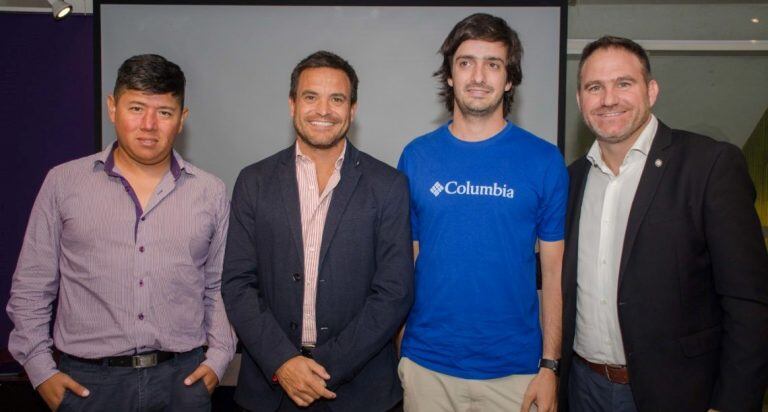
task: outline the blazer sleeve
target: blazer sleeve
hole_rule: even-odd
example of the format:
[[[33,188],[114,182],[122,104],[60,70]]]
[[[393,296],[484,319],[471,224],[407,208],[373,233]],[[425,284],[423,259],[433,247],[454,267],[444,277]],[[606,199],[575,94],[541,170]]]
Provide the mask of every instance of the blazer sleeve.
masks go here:
[[[255,204],[253,200],[256,184],[254,177],[242,172],[237,180],[232,196],[230,217],[223,268],[221,292],[228,317],[235,329],[244,347],[257,363],[267,379],[271,379],[279,367],[289,359],[300,354],[280,327],[275,317],[260,295],[259,289],[261,285],[256,250]]]
[[[332,388],[352,379],[361,368],[392,339],[404,320],[411,306],[413,299],[413,255],[409,217],[409,191],[406,177],[399,173],[391,185],[383,202],[381,215],[376,232],[376,268],[371,285],[371,291],[358,315],[335,337],[314,350],[313,357],[332,374],[327,386]]]
[[[711,407],[718,410],[760,410],[764,392],[768,383],[768,257],[754,205],[755,197],[754,187],[749,176],[745,159],[738,148],[729,144],[722,144],[723,149],[716,158],[708,178],[705,195],[704,228],[710,254],[716,291],[721,298],[721,304],[724,312],[719,375],[714,390]]]

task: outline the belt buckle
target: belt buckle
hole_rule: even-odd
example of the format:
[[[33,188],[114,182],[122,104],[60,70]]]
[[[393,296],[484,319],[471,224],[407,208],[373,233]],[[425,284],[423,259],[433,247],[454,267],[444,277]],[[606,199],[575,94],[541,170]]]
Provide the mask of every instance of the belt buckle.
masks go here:
[[[139,355],[134,355],[131,359],[132,367],[138,369],[152,367],[157,365],[157,352],[152,352],[154,353]]]
[[[609,382],[614,383],[621,384],[625,384],[625,382],[620,382],[616,380],[615,379],[612,373],[612,371],[616,371],[621,368],[620,367],[607,364],[604,364],[605,374],[605,375]]]
[[[614,383],[615,383],[611,375],[611,369],[607,364],[603,364],[605,375],[605,376],[609,382]]]
[[[303,345],[300,350],[301,355],[308,358],[312,359],[312,353],[315,347],[314,345]]]

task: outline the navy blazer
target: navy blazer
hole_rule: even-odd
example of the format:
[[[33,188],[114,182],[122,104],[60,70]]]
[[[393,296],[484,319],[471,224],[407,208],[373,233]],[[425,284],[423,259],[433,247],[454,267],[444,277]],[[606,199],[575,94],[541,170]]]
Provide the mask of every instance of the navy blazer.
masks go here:
[[[325,224],[319,260],[316,307],[317,345],[312,357],[332,375],[327,386],[338,395],[333,401],[318,400],[334,411],[385,411],[402,400],[402,389],[396,372],[398,360],[393,338],[406,317],[413,300],[413,254],[409,216],[409,192],[406,178],[395,169],[358,150],[348,142],[340,181],[334,190]],[[303,293],[303,247],[299,197],[296,177],[295,146],[291,147],[241,170],[234,189],[222,280],[222,294],[228,316],[238,334],[244,349],[235,400],[242,406],[252,411],[275,411],[283,398],[295,407],[278,383],[271,380],[276,370],[289,359],[298,355],[301,344]]]
[[[704,411],[709,407],[725,411],[759,411],[768,379],[768,257],[754,205],[755,193],[743,155],[737,147],[702,136],[670,128],[660,122],[630,210],[620,263],[618,294],[618,315],[634,400],[640,411]],[[573,361],[573,344],[575,332],[579,220],[584,190],[591,163],[583,156],[569,167],[571,180],[566,227],[566,245],[563,274],[563,355],[559,406],[566,411],[570,365]]]

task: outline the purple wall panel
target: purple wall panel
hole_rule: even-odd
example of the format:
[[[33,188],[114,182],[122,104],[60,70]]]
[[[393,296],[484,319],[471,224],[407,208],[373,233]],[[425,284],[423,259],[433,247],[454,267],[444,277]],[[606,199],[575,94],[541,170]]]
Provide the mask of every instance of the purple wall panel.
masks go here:
[[[0,306],[0,349],[5,348],[12,325],[5,311],[13,272],[15,268],[26,224],[37,192],[48,170],[57,164],[93,153],[96,149],[94,129],[93,16],[74,15],[58,22],[46,13],[7,13],[0,13],[0,132]]]

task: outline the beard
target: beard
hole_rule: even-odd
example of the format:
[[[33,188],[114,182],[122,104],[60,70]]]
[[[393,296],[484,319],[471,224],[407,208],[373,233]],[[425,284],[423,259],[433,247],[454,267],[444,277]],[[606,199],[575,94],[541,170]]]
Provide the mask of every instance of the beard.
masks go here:
[[[631,138],[636,138],[647,124],[650,118],[650,111],[645,111],[638,114],[634,117],[628,120],[624,126],[614,131],[609,131],[609,126],[601,127],[598,121],[592,121],[588,116],[584,116],[585,123],[595,136],[596,140],[609,144],[619,144]],[[593,112],[593,116],[598,116],[602,113],[611,110],[607,109],[600,109]]]
[[[312,135],[310,132],[304,130],[300,125],[298,120],[294,120],[294,127],[296,134],[300,140],[313,149],[326,150],[336,147],[346,136],[349,129],[349,124],[348,124],[329,139],[322,139]]]
[[[502,94],[497,100],[489,102],[484,102],[474,101],[470,98],[461,98],[454,94],[454,100],[456,104],[463,116],[480,118],[487,117],[496,112],[499,107],[503,102],[504,94]],[[491,93],[495,90],[485,85],[475,83],[466,86],[465,91],[470,88],[483,88]]]

